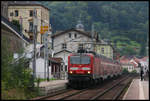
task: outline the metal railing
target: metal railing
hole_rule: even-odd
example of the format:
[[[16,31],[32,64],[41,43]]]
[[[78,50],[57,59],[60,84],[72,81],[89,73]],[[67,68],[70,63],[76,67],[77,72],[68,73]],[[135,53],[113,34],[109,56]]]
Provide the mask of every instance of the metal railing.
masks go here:
[[[56,72],[52,73],[53,77],[53,78],[58,79],[66,79],[67,77],[67,73],[62,71],[60,72]]]
[[[17,32],[19,35],[20,36],[25,40],[30,43],[32,41],[30,40],[26,37],[25,37],[23,33],[21,33],[19,29],[16,27],[18,26],[16,26],[6,19],[5,17],[1,16],[1,21],[3,21],[5,23]]]

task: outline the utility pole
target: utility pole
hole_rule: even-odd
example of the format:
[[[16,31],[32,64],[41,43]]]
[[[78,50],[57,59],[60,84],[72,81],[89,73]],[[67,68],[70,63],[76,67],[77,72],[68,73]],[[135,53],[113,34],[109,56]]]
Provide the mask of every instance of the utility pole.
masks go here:
[[[49,56],[48,55],[49,51],[48,53],[48,43],[47,36],[48,38],[48,33],[47,31],[44,35],[44,47],[45,45],[44,50],[44,61],[45,59],[44,68],[44,76],[46,79],[46,67],[47,69],[47,81],[49,81],[49,68],[48,63],[49,65],[48,58]]]
[[[20,15],[20,30],[21,36],[23,39],[23,34],[22,29],[23,29],[22,25],[22,21],[23,19]],[[24,41],[22,39],[22,44],[24,47]]]
[[[46,35],[45,34],[43,35],[44,41],[44,77],[46,80],[46,47],[45,49],[46,45],[45,46],[46,42]]]
[[[35,81],[36,75],[36,48],[37,34],[37,13],[36,9],[34,9],[33,18],[33,37],[34,49],[34,53],[33,57],[34,55],[33,60],[33,78]]]
[[[92,30],[91,34],[92,38],[92,51],[94,51],[94,39],[93,41],[94,37],[94,24],[92,24]]]

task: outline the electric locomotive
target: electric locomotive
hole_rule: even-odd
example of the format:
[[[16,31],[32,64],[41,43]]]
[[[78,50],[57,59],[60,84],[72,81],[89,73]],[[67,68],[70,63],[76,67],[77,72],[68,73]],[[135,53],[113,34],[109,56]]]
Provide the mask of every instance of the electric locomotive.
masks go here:
[[[88,86],[97,84],[106,79],[109,77],[111,77],[115,76],[120,75],[122,70],[121,66],[118,62],[111,59],[109,59],[102,55],[97,54],[94,52],[91,51],[87,52],[88,51],[81,53],[73,53],[68,56],[68,75],[69,85],[74,88],[88,87]]]

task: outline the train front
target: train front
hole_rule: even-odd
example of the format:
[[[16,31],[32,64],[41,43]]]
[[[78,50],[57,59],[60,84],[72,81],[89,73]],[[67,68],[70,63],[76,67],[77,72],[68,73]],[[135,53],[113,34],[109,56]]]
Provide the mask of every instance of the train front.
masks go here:
[[[86,85],[87,85],[87,84],[91,78],[92,76],[92,74],[93,70],[92,72],[93,62],[93,58],[92,54],[70,54],[72,55],[68,56],[68,77],[69,83],[70,85],[74,85],[78,86],[81,85],[79,86],[84,85],[82,86]]]

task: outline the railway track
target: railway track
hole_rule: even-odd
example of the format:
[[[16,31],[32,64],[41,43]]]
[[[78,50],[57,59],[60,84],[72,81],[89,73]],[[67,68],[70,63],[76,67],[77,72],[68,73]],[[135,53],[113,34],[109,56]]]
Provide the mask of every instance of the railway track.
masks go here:
[[[123,76],[121,77],[120,77],[114,80],[112,79],[106,82],[99,86],[99,85],[85,91],[79,94],[65,99],[66,100],[87,100],[92,99],[90,100],[94,99],[93,100],[95,99],[93,97],[101,92],[105,91],[105,90],[115,84],[117,83],[115,82],[118,82],[124,79],[125,77]],[[125,76],[127,77],[129,76]]]
[[[124,90],[130,83],[133,77],[129,77],[129,75],[125,76],[122,76],[114,80],[113,79],[109,80],[108,80],[102,84],[100,85],[95,86],[93,87],[80,90],[71,89],[67,89],[58,93],[43,97],[37,100],[87,100],[91,99],[89,100],[105,99],[109,99],[113,100],[118,99],[120,95]]]
[[[127,77],[121,80],[115,84],[104,90],[105,91],[100,92],[95,96],[90,99],[91,100],[100,100],[104,99],[111,100],[117,100],[118,98],[126,87],[130,84],[133,78],[134,77]]]
[[[65,91],[55,94],[43,97],[38,99],[39,100],[62,100],[67,98],[71,96],[73,96],[82,92],[86,91],[88,88],[87,89],[79,90],[70,89],[66,89]]]

